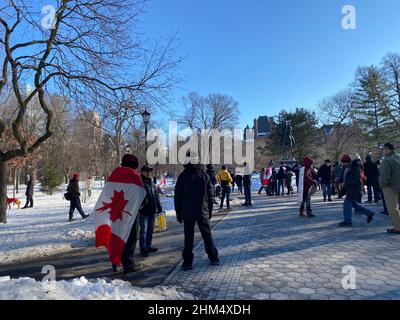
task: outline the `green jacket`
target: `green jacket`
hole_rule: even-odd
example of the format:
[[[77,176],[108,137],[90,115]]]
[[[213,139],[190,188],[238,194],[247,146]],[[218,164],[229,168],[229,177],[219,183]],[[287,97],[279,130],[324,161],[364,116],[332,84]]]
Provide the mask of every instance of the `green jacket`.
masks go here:
[[[386,188],[390,187],[392,189],[396,192],[400,192],[400,156],[393,153],[393,154],[385,157],[382,161],[379,169],[380,173],[379,181],[381,188]]]

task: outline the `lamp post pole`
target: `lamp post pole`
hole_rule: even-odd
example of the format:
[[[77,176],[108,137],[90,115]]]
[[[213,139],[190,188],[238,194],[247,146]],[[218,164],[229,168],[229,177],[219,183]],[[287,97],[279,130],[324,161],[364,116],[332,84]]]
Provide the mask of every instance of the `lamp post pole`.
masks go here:
[[[148,131],[148,127],[150,120],[150,118],[151,114],[145,109],[142,114],[143,124],[144,122],[145,128],[145,159],[146,165],[148,165],[147,156],[148,143],[147,140]]]

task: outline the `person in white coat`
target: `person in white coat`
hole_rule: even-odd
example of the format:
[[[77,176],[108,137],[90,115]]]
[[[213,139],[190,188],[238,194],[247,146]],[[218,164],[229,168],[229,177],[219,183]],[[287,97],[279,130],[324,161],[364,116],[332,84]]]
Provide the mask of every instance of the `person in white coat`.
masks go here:
[[[88,177],[87,181],[86,182],[86,187],[89,199],[91,197],[93,186],[93,181],[92,177]]]

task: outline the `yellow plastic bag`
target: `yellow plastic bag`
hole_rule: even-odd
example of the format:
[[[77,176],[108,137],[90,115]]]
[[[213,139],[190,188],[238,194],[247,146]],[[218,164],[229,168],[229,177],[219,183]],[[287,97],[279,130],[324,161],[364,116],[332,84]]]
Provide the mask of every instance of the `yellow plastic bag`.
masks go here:
[[[163,213],[156,215],[155,220],[155,227],[154,231],[157,233],[163,232],[167,230],[167,221],[166,214],[164,211]]]

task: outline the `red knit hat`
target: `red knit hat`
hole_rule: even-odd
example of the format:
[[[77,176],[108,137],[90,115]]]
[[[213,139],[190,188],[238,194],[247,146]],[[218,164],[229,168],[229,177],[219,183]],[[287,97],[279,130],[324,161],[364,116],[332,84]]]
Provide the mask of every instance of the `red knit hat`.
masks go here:
[[[304,161],[304,166],[309,167],[311,167],[313,164],[313,160],[311,158],[307,157],[305,157],[303,161]]]
[[[341,162],[346,163],[350,163],[352,160],[350,156],[346,154],[346,155],[343,156],[341,160]]]
[[[126,167],[132,168],[133,169],[137,169],[139,166],[139,161],[137,157],[135,155],[131,154],[125,154],[122,159],[121,166]]]
[[[73,176],[73,178],[77,178],[76,179],[80,177],[80,174],[78,173],[74,173]]]

